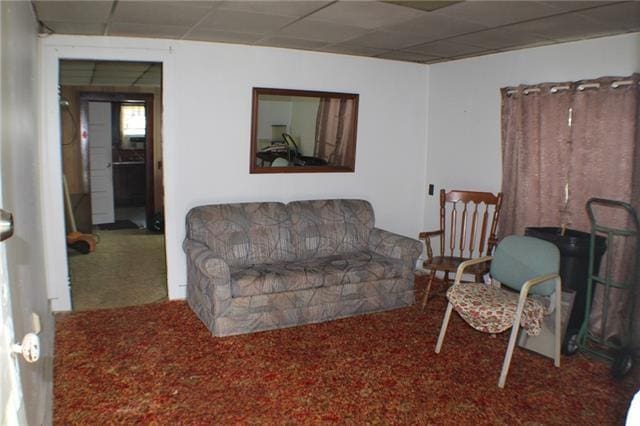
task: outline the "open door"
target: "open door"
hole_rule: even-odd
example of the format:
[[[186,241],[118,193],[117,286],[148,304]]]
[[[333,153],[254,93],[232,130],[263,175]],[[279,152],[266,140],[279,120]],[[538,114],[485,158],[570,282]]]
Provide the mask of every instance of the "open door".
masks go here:
[[[20,376],[19,358],[11,352],[12,345],[15,341],[14,324],[12,311],[11,292],[7,268],[7,260],[5,244],[0,242],[0,424],[6,425],[19,424],[26,424],[26,415]]]
[[[88,129],[91,203],[92,225],[111,223],[115,221],[112,158],[111,113],[111,104],[107,102],[88,102]]]

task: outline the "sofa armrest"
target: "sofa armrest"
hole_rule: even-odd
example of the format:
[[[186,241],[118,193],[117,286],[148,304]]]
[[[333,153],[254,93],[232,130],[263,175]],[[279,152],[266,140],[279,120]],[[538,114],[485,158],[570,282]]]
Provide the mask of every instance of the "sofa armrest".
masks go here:
[[[223,259],[217,258],[213,252],[204,244],[191,240],[185,240],[183,244],[183,248],[185,252],[199,272],[211,279],[218,280],[227,278],[226,281],[230,281],[229,274],[229,269],[227,264]]]
[[[384,230],[375,227],[371,232],[369,240],[369,249],[376,253],[401,260],[414,268],[418,258],[422,253],[423,245],[420,241]]]
[[[231,304],[231,282],[228,264],[222,259],[218,258],[206,245],[192,240],[186,239],[183,244],[183,248],[187,256],[187,274],[188,278],[187,293],[187,298],[190,305],[203,320],[207,323],[224,314]]]

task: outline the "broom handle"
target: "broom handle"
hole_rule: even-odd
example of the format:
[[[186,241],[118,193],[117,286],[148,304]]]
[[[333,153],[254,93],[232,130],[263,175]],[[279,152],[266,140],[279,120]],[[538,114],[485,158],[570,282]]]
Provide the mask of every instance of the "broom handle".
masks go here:
[[[63,184],[65,203],[65,209],[67,214],[67,218],[69,221],[70,227],[72,232],[77,232],[77,228],[75,218],[73,211],[67,183],[66,177],[63,173]]]

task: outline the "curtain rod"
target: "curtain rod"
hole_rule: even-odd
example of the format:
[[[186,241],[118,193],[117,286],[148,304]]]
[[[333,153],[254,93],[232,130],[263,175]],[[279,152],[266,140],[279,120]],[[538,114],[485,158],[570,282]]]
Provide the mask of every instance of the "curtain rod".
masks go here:
[[[594,88],[596,89],[600,88],[600,84],[598,83],[586,83],[578,86],[577,85],[577,90],[579,91],[583,91],[586,89]]]
[[[629,86],[633,84],[633,80],[619,80],[611,83],[610,87],[616,89],[622,86]],[[596,88],[600,88],[600,83],[586,83],[577,86],[577,90],[582,91],[586,89]],[[549,89],[550,93],[557,93],[563,90],[567,90],[571,89],[571,85],[562,85],[560,86],[554,86]],[[536,93],[541,92],[541,88],[532,87],[523,90],[522,92],[525,96],[531,93]],[[512,89],[507,91],[507,95],[512,95],[518,93],[518,89]],[[637,83],[640,85],[640,82]]]

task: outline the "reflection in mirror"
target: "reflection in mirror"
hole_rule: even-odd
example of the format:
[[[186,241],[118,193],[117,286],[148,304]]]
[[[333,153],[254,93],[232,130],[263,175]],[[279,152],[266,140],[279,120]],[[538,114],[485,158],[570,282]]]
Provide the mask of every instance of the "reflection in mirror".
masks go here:
[[[277,89],[253,88],[252,136],[250,173],[338,172],[354,172],[358,105],[358,95],[354,94]]]

